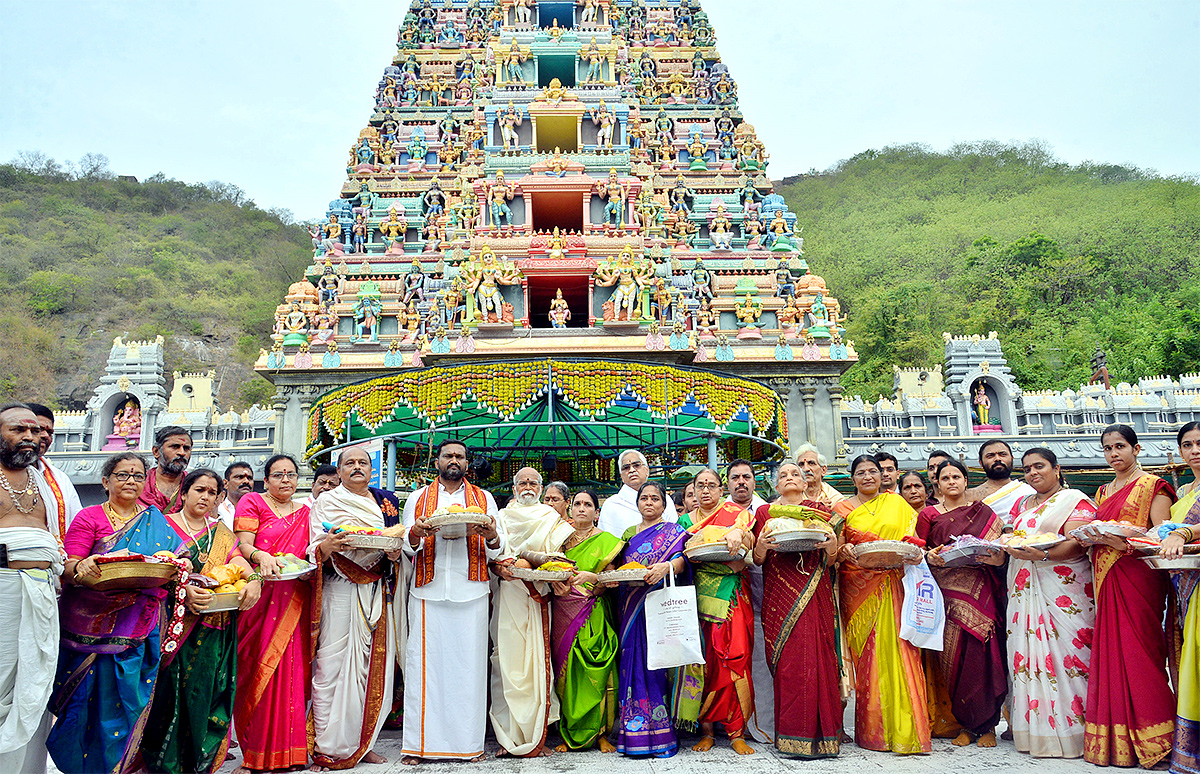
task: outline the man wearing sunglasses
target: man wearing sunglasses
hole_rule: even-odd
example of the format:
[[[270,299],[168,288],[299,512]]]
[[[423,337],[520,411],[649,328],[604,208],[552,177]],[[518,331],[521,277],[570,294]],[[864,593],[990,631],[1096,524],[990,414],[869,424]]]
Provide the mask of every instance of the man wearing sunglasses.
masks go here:
[[[650,470],[646,458],[639,450],[627,449],[618,456],[618,465],[622,486],[618,493],[608,498],[602,506],[598,522],[600,529],[619,537],[630,527],[640,523],[642,519],[637,507],[637,491],[649,477]],[[668,498],[663,516],[664,521],[677,522],[678,516],[673,501]]]

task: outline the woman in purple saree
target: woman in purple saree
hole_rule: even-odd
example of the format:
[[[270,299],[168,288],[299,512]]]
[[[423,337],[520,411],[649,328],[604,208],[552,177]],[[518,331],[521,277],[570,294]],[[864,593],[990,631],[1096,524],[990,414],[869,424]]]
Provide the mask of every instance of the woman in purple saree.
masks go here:
[[[620,655],[619,680],[620,710],[616,725],[618,751],[631,756],[670,757],[678,751],[678,743],[669,709],[668,670],[651,670],[647,668],[647,639],[644,606],[647,593],[657,587],[671,568],[678,575],[686,569],[682,551],[689,534],[682,526],[662,520],[666,498],[665,489],[658,482],[647,482],[639,489],[637,501],[642,522],[628,529],[622,537],[626,544],[621,557],[622,563],[639,562],[647,567],[646,585],[640,587],[622,586],[620,604]]]
[[[57,768],[69,772],[124,772],[134,769],[158,674],[160,655],[160,625],[167,609],[173,609],[167,588],[100,592],[77,584],[77,578],[100,573],[95,557],[120,551],[148,555],[164,550],[177,552],[182,542],[160,510],[136,503],[145,481],[145,461],[134,453],[120,453],[108,459],[102,469],[102,482],[109,495],[107,502],[81,510],[71,524],[63,543],[68,555],[64,579],[68,581],[60,605],[62,636],[58,669],[49,709],[58,717],[46,744]]]

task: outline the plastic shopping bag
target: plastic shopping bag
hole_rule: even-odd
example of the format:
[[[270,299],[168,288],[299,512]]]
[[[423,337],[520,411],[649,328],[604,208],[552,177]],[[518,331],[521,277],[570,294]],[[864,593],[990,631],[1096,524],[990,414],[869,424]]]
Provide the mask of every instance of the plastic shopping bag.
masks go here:
[[[926,562],[922,561],[919,565],[905,565],[903,582],[904,592],[899,636],[916,647],[939,651],[943,650],[945,615],[943,596]]]
[[[704,663],[704,658],[699,626],[698,609],[694,586],[676,586],[673,570],[668,573],[667,584],[661,589],[649,592],[646,597],[645,606],[647,641],[647,665],[649,669],[662,669]]]

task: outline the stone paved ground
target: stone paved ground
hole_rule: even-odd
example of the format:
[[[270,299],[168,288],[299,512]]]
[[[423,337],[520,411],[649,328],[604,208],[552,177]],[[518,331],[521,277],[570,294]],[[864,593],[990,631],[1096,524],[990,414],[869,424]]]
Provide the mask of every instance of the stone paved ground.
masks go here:
[[[636,759],[593,751],[578,753],[557,753],[544,759],[497,759],[490,756],[486,762],[475,764],[431,763],[416,767],[430,774],[457,772],[473,774],[559,774],[604,772],[608,774],[716,774],[727,767],[736,768],[738,774],[778,774],[791,771],[814,774],[885,772],[889,774],[939,774],[955,772],[997,772],[1036,771],[1040,774],[1084,774],[1097,768],[1081,760],[1037,760],[1016,751],[1011,742],[1001,741],[996,749],[955,748],[948,740],[934,740],[934,751],[931,755],[899,756],[863,750],[851,744],[843,746],[840,757],[831,760],[803,761],[780,756],[768,745],[754,744],[757,754],[739,757],[724,744],[707,753],[694,753],[685,748],[671,759]],[[399,774],[413,770],[400,764],[400,732],[384,731],[375,750],[389,759],[388,764],[359,766],[361,774]],[[489,755],[493,757],[497,747],[489,737]],[[222,768],[222,774],[232,771],[235,762]]]

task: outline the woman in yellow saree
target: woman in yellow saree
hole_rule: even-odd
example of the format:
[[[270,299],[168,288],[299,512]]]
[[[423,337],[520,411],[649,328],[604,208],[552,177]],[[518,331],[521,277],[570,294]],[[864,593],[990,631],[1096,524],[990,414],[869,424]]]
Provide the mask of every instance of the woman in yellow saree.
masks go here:
[[[1170,573],[1177,599],[1178,619],[1183,635],[1178,667],[1177,703],[1170,769],[1173,774],[1200,774],[1200,605],[1190,604],[1200,581],[1200,572],[1180,571]],[[1183,556],[1185,544],[1200,542],[1200,422],[1189,422],[1180,429],[1177,438],[1181,459],[1192,469],[1193,481],[1178,490],[1179,499],[1171,508],[1171,516],[1172,530],[1163,540],[1162,555],[1169,557]]]
[[[871,456],[861,455],[852,462],[851,473],[856,495],[835,505],[835,512],[846,517],[844,532],[846,543],[839,551],[841,603],[855,674],[855,743],[862,748],[906,754],[931,752],[931,737],[924,672],[919,649],[899,638],[899,629],[903,598],[903,570],[874,570],[855,564],[855,545],[878,540],[905,540],[915,543],[916,514],[901,496],[880,491],[882,476],[878,465]]]

